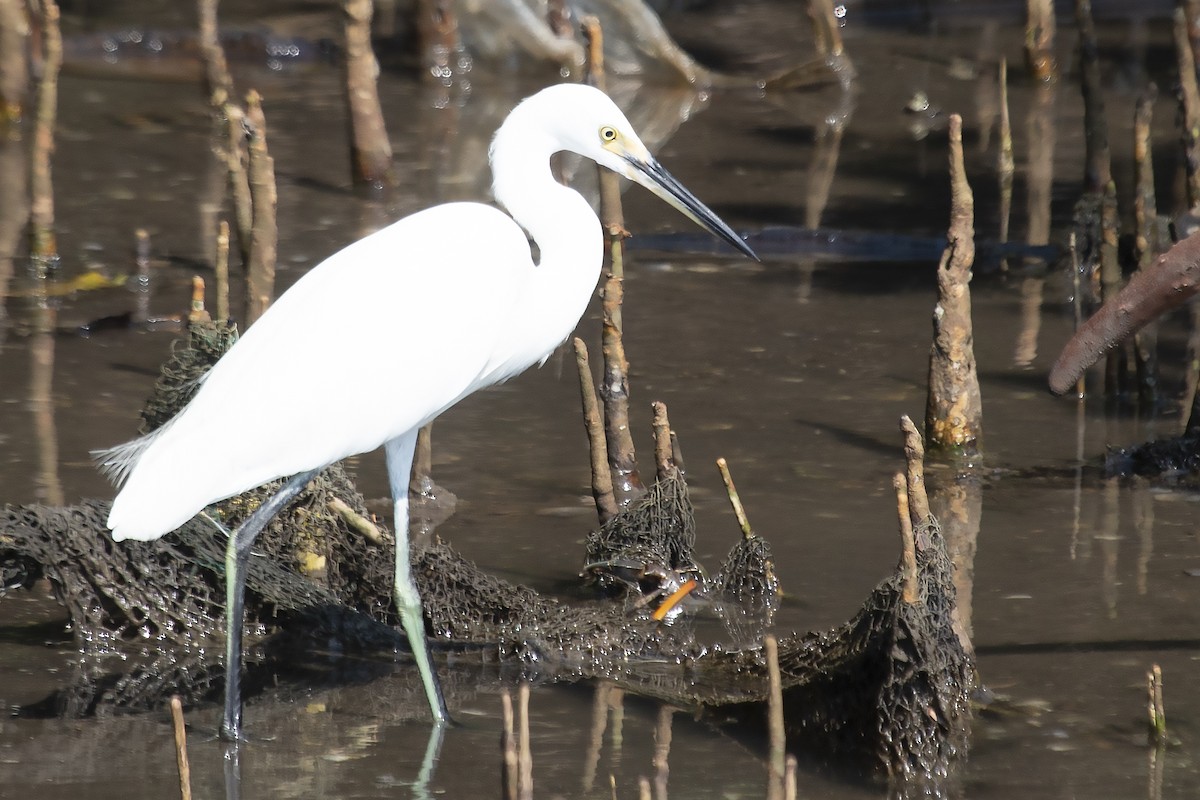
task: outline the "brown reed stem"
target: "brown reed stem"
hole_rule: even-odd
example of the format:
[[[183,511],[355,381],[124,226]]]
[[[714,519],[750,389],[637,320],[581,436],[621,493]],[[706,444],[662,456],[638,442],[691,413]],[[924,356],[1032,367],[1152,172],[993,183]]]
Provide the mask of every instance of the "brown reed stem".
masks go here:
[[[1160,234],[1154,181],[1151,130],[1154,103],[1157,97],[1157,86],[1151,82],[1139,96],[1135,107],[1134,122],[1135,187],[1134,196],[1134,216],[1135,220],[1134,257],[1139,271],[1149,268],[1162,248],[1165,237]],[[1140,402],[1153,405],[1157,398],[1158,371],[1157,352],[1158,327],[1156,322],[1151,322],[1134,336],[1134,345]]]
[[[652,427],[654,438],[654,447],[656,467],[656,476],[658,480],[665,480],[673,471],[672,458],[671,430],[666,404],[660,401],[653,401],[652,406]]]
[[[629,418],[629,396],[628,365],[623,343],[622,305],[623,301],[623,240],[628,234],[624,226],[618,175],[597,166],[600,189],[600,218],[607,240],[605,280],[602,291],[603,305],[603,345],[604,367],[600,393],[605,408],[606,440],[615,498],[619,507],[624,507],[645,493],[645,487],[639,474]],[[595,17],[588,16],[581,23],[586,46],[586,82],[603,90],[606,84],[600,23]]]
[[[378,91],[377,80],[379,66],[371,45],[372,0],[342,0],[345,52],[344,65],[350,129],[352,176],[355,183],[384,186],[393,185],[392,151],[383,116]]]
[[[58,96],[58,76],[63,57],[59,7],[53,0],[41,0],[39,6],[42,30],[42,74],[37,86],[35,118],[31,158],[30,253],[38,274],[42,277],[55,267],[59,257],[54,230],[55,214],[51,161],[55,146],[54,133],[56,124]]]
[[[949,165],[951,189],[951,215],[947,245],[937,271],[938,299],[934,314],[934,337],[930,352],[927,405],[925,423],[926,446],[958,451],[968,455],[978,450],[982,436],[982,406],[974,353],[970,289],[969,285],[975,253],[972,192],[966,176],[963,158],[961,116],[952,114],[949,121]]]
[[[0,6],[0,136],[8,136],[10,127],[22,119],[27,98],[29,73],[28,46],[30,34],[30,26],[25,0],[5,0]]]
[[[1149,743],[1160,748],[1167,743],[1167,728],[1163,690],[1163,680],[1161,668],[1155,663],[1147,673],[1149,730]]]
[[[997,166],[1000,190],[1000,218],[999,241],[1008,242],[1013,192],[1013,182],[1015,166],[1007,84],[1007,59],[1001,58],[999,68],[1000,137]]]
[[[747,541],[756,537],[751,527],[730,473],[726,460],[722,457],[717,459],[716,464],[719,470],[731,504],[743,536]]]
[[[768,768],[769,776],[767,796],[769,800],[780,800],[784,795],[784,784],[786,769],[786,736],[785,732],[781,674],[778,657],[778,642],[775,636],[769,635],[764,638],[764,648],[767,662],[769,686],[768,699],[768,717],[769,751]]]
[[[598,399],[593,381],[586,344],[577,336],[573,341],[579,378],[585,428],[588,434],[593,496],[600,523],[604,524],[619,512],[613,490],[612,476],[607,459],[607,449],[605,432]]]
[[[199,48],[204,68],[204,90],[214,107],[219,109],[233,96],[234,88],[218,33],[218,0],[197,0]]]
[[[893,478],[893,484],[896,496],[898,520],[902,541],[902,556],[900,565],[904,578],[902,596],[903,601],[908,604],[917,603],[918,595],[915,539],[907,487],[906,476],[902,473],[896,473]]]
[[[506,689],[501,693],[502,709],[502,731],[501,738],[502,760],[502,793],[505,800],[518,800],[519,763],[516,739],[514,732],[514,714],[511,693]]]
[[[191,790],[190,769],[187,751],[186,734],[181,700],[178,695],[173,695],[170,700],[170,704],[174,735],[174,740],[181,795],[181,800],[191,800],[192,794]]]
[[[377,526],[369,519],[359,514],[340,498],[334,497],[327,502],[327,507],[336,514],[353,530],[361,534],[372,544],[378,546],[385,546],[387,542]]]
[[[930,517],[931,512],[924,477],[924,447],[920,433],[908,415],[903,415],[900,419],[900,426],[903,436],[906,465],[906,487],[911,521],[914,526],[922,524]]]
[[[1185,158],[1187,179],[1187,200],[1190,209],[1200,206],[1200,87],[1197,80],[1195,55],[1188,36],[1187,22],[1184,10],[1177,7],[1173,19],[1173,28],[1180,85],[1180,101],[1182,109],[1182,141]]]
[[[253,223],[253,204],[247,171],[247,159],[246,148],[247,128],[245,112],[236,103],[228,102],[221,107],[225,125],[225,141],[222,149],[227,169],[230,195],[234,210],[234,226],[243,269],[249,269]]]
[[[248,133],[248,177],[250,190],[252,217],[250,260],[247,276],[247,297],[246,326],[250,325],[265,312],[274,294],[275,273],[278,237],[276,219],[277,194],[273,159],[268,152],[266,123],[261,96],[252,89],[246,96],[246,126]]]
[[[1076,0],[1075,7],[1080,39],[1081,86],[1084,105],[1085,144],[1086,148],[1084,186],[1084,192],[1099,195],[1103,193],[1107,184],[1112,180],[1110,155],[1098,47],[1091,8],[1091,0]]]
[[[518,690],[518,750],[519,768],[518,795],[521,800],[532,800],[533,794],[532,760],[529,727],[529,699],[530,689],[528,683],[522,682]]]
[[[192,279],[192,290],[191,303],[188,318],[189,324],[194,324],[207,322],[211,322],[211,317],[205,307],[205,283],[203,278],[196,274]]]
[[[1026,0],[1026,21],[1025,54],[1027,64],[1035,79],[1042,82],[1053,80],[1057,77],[1057,66],[1054,50],[1056,23],[1053,0]]]
[[[222,322],[228,322],[230,318],[229,283],[229,258],[230,234],[229,223],[225,220],[220,220],[216,242],[215,281],[217,319]]]

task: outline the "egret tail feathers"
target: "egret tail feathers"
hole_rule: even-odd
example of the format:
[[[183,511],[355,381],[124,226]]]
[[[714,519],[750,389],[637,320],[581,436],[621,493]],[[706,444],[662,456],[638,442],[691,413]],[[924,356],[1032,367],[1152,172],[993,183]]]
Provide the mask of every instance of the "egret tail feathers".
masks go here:
[[[170,426],[174,420],[171,421],[148,434],[109,448],[91,450],[91,455],[101,473],[119,488],[126,482],[130,474],[146,451]]]

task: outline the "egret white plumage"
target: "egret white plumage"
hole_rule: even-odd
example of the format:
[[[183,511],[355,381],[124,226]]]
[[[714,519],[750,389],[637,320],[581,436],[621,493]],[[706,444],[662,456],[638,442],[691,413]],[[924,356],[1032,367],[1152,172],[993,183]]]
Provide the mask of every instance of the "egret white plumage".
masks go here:
[[[422,677],[431,711],[438,722],[447,720],[446,706],[428,656],[420,598],[410,575],[408,543],[408,486],[418,429],[475,390],[504,381],[546,358],[573,331],[595,289],[602,262],[602,226],[583,196],[553,180],[549,158],[558,151],[573,151],[643,185],[751,258],[751,248],[657,163],[617,106],[601,91],[580,85],[556,85],[520,102],[497,131],[490,151],[496,201],[512,215],[480,203],[448,203],[413,214],[336,252],[295,283],[210,370],[187,406],[158,431],[100,454],[103,465],[122,485],[107,520],[114,539],[154,540],[177,528],[207,506],[276,479],[287,478],[284,487],[231,534],[226,557],[227,604],[226,693],[221,735],[236,739],[241,731],[240,674],[243,591],[250,546],[271,517],[292,500],[321,468],[352,455],[384,447],[395,514],[395,602]],[[337,362],[344,375],[372,375],[372,384],[333,379],[312,365]],[[536,263],[531,256],[530,238],[541,253]]]

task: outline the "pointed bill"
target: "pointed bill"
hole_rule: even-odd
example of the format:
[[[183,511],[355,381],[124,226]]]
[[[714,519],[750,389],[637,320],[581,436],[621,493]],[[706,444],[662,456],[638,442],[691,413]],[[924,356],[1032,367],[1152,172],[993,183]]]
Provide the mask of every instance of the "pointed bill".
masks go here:
[[[639,183],[699,225],[725,241],[744,254],[758,261],[758,257],[745,241],[713,212],[667,171],[648,153],[640,157],[628,152],[621,152],[621,156],[628,166],[624,173],[626,177]]]

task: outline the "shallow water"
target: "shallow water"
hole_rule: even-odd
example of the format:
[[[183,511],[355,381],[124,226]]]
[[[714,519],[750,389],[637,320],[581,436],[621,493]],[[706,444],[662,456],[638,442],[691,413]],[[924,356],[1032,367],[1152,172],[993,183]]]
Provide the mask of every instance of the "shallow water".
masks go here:
[[[1185,333],[1179,313],[1161,334],[1166,368],[1161,414],[1139,417],[1048,395],[1045,374],[1072,329],[1070,281],[1063,271],[1001,273],[981,263],[973,287],[975,338],[985,408],[981,514],[970,607],[982,681],[1004,702],[977,717],[959,793],[965,797],[1193,797],[1200,782],[1195,746],[1200,708],[1200,549],[1193,492],[1102,481],[1094,467],[1104,448],[1171,432]],[[727,458],[755,529],[772,541],[787,598],[777,622],[781,631],[828,628],[847,619],[898,557],[890,474],[902,465],[897,418],[922,418],[935,265],[805,254],[764,262],[635,251],[630,257],[625,313],[636,429],[649,449],[649,401],[665,400],[682,441],[698,515],[700,559],[718,561],[739,534],[711,462]],[[962,112],[980,239],[997,238],[996,135],[978,60],[1002,55],[1021,65],[1019,14],[1002,5],[992,17],[942,14],[849,26],[846,40],[860,72],[858,100],[845,124],[827,198],[816,191],[834,138],[822,123],[847,109],[837,88],[769,97],[752,88],[718,90],[706,99],[641,87],[614,90],[668,168],[738,230],[791,224],[926,237],[943,235],[949,211],[942,118],[920,139],[904,106],[918,88],[945,112]],[[185,309],[191,274],[208,272],[208,235],[223,176],[209,155],[207,107],[189,85],[111,79],[94,72],[63,78],[55,183],[63,279],[90,269],[129,273],[134,228],[148,228],[157,258],[151,307],[160,315]],[[337,75],[317,68],[302,75],[246,73],[265,95],[280,191],[280,281],[284,286],[336,248],[405,213],[441,200],[483,196],[486,139],[509,106],[536,86],[516,79],[476,80],[470,95],[449,97],[388,72],[380,82],[402,188],[384,198],[365,198],[349,190]],[[457,512],[438,532],[484,568],[549,592],[569,584],[579,567],[580,542],[594,520],[573,364],[556,354],[544,368],[468,399],[436,423],[434,477],[460,497]],[[411,669],[384,679],[302,697],[271,695],[246,709],[249,729],[269,738],[242,750],[243,796],[490,796],[499,784],[499,678],[464,673],[481,685],[454,692],[453,709],[465,726],[447,732],[435,774],[416,789],[429,732]],[[41,338],[22,332],[29,302],[8,299],[14,324],[0,350],[0,485],[9,504],[111,495],[86,453],[129,437],[173,333],[120,331],[53,336],[52,431],[30,401]],[[764,784],[763,753],[646,701],[628,698],[599,743],[593,740],[594,686],[537,686],[531,695],[537,795],[608,798],[610,773],[621,797],[633,796],[670,718],[669,792],[694,797],[759,797]],[[11,718],[0,721],[0,795],[37,798],[166,796],[177,789],[166,714],[82,720]],[[670,18],[681,40],[718,67],[761,73],[809,53],[803,21],[791,4],[746,3],[729,13]],[[9,595],[0,604],[0,701],[10,709],[35,703],[68,680],[73,650],[54,606],[43,593]],[[1102,25],[1115,175],[1127,190],[1133,96],[1147,76],[1170,87],[1172,57],[1163,23]],[[1054,133],[1050,241],[1062,242],[1082,173],[1082,106],[1072,75],[1042,104]],[[1020,239],[1042,226],[1027,201],[1034,88],[1016,66],[1009,85],[1018,168],[1012,231]],[[191,761],[197,797],[221,795],[224,778],[214,708],[192,711]],[[1162,664],[1171,733],[1181,741],[1153,763],[1143,735],[1145,670]],[[64,297],[57,316],[63,330],[135,306],[128,288]],[[626,193],[626,220],[635,233],[687,231],[687,222],[638,188]],[[1176,164],[1173,104],[1163,97],[1155,108],[1160,207],[1171,207]],[[874,797],[882,791],[805,764],[799,779],[801,796]],[[382,458],[373,453],[351,464],[369,498],[386,495]],[[579,325],[586,342],[598,343],[598,308]],[[1075,35],[1063,20],[1061,64]]]

